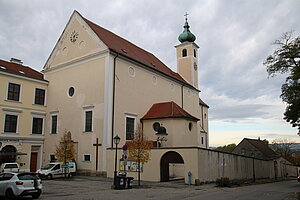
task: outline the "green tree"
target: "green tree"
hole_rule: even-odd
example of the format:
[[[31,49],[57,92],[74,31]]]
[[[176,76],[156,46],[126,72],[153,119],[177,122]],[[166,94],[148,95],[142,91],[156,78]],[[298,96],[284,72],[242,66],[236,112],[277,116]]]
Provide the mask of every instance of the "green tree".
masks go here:
[[[292,157],[294,152],[291,147],[292,147],[295,142],[290,140],[286,138],[281,138],[283,139],[277,139],[273,140],[271,145],[270,146],[276,153],[280,155],[284,158],[290,161],[293,159],[291,159]]]
[[[215,149],[217,151],[227,152],[230,153],[236,146],[236,144],[232,143],[233,144],[223,145],[225,146],[220,146]]]
[[[272,77],[279,73],[283,74],[288,73],[286,80],[281,89],[282,91],[281,98],[287,105],[284,115],[284,119],[288,122],[294,127],[298,127],[298,134],[300,137],[300,80],[299,82],[300,76],[300,36],[294,37],[293,36],[292,32],[284,33],[282,37],[273,43],[279,47],[271,54],[273,55],[269,55],[263,64],[266,66],[268,74]]]
[[[142,164],[147,163],[150,159],[150,155],[151,143],[149,140],[148,142],[146,138],[143,134],[143,130],[141,125],[139,124],[133,140],[127,143],[129,154],[129,160],[134,161],[138,163],[138,184],[140,187],[140,166],[141,162]]]

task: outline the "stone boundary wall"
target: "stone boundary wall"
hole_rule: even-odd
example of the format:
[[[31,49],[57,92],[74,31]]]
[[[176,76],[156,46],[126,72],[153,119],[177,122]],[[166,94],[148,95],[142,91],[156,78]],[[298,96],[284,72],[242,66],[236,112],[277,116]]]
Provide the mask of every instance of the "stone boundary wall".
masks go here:
[[[268,161],[235,154],[227,153],[204,149],[199,149],[198,152],[198,178],[200,183],[214,182],[219,178],[223,177],[227,177],[232,180],[262,179],[275,179],[275,169],[274,160],[270,160]],[[276,178],[283,178],[287,176],[296,177],[297,173],[297,167],[281,162],[277,162],[277,174]]]

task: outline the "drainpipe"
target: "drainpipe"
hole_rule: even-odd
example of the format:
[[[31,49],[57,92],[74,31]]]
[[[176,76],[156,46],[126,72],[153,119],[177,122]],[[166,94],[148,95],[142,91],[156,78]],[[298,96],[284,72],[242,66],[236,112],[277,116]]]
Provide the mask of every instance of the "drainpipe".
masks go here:
[[[112,107],[112,127],[111,142],[111,147],[113,150],[113,145],[114,129],[114,118],[115,102],[115,78],[116,64],[116,60],[119,55],[119,53],[116,53],[118,54],[114,57],[113,72],[113,92]]]

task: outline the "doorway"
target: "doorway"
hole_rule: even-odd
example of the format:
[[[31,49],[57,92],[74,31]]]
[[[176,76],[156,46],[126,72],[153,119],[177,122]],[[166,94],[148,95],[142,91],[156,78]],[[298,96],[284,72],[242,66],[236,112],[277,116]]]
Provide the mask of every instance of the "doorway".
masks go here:
[[[161,158],[160,167],[160,180],[161,182],[165,182],[170,181],[170,164],[184,164],[184,162],[182,156],[178,153],[174,151],[168,151],[170,152],[166,152]]]

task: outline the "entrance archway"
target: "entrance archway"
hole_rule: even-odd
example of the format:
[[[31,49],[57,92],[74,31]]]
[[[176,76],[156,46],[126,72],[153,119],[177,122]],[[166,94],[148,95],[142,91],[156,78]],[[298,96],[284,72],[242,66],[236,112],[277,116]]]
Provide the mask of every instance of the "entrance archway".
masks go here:
[[[161,158],[160,165],[160,180],[161,182],[165,182],[169,181],[170,177],[169,176],[169,164],[172,163],[180,163],[184,164],[184,161],[181,155],[178,153],[174,151],[168,151],[170,152],[166,152]]]
[[[17,151],[15,147],[11,145],[5,145],[7,146],[3,147],[0,153],[0,164],[4,163],[15,162],[16,160],[16,151]]]

